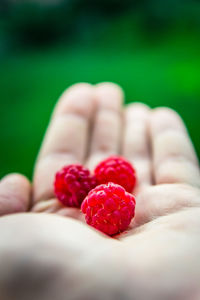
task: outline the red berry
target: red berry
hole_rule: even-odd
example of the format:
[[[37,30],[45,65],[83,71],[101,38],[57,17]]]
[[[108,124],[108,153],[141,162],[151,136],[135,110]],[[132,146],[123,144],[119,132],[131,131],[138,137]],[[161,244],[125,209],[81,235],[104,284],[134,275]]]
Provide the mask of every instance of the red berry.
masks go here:
[[[136,174],[135,170],[131,164],[126,160],[122,157],[118,156],[111,156],[98,164],[94,172],[96,176],[98,183],[102,184],[104,183],[113,182],[118,184],[124,187],[127,191],[131,193],[136,183]]]
[[[86,168],[81,165],[76,165],[72,164],[62,168],[61,170],[57,172],[55,176],[54,189],[55,194],[58,199],[63,205],[67,206],[80,207],[81,204],[84,198],[87,196],[88,192],[96,186],[96,180],[94,176],[91,176],[90,171]]]
[[[86,215],[85,217],[87,224],[88,224],[105,233],[109,235],[113,235],[120,232],[126,230],[135,214],[135,199],[133,195],[125,191],[123,187],[117,184],[111,183],[103,184],[98,186],[89,192],[88,196],[83,200],[81,207],[82,212]]]

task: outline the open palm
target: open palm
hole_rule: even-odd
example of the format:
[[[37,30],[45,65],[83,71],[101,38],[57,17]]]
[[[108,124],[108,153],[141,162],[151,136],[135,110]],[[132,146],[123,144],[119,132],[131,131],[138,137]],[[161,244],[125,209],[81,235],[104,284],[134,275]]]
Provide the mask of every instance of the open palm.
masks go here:
[[[33,187],[33,197],[30,197],[30,185],[25,178],[19,175],[9,175],[0,182],[0,215],[11,214],[0,219],[0,258],[0,274],[0,291],[6,295],[5,299],[78,299],[146,299],[151,300],[177,299],[196,300],[200,298],[200,260],[200,175],[198,163],[194,150],[183,123],[179,116],[173,111],[167,108],[150,109],[143,104],[135,103],[123,108],[123,93],[119,87],[110,83],[103,83],[96,86],[85,84],[78,84],[71,87],[62,95],[55,109],[36,163]],[[132,162],[137,171],[138,183],[135,192],[137,201],[135,218],[126,232],[111,239],[85,224],[83,216],[79,209],[62,207],[53,194],[53,183],[55,172],[65,165],[73,163],[83,163],[92,170],[97,163],[112,154],[121,154]],[[24,211],[29,207],[32,213],[10,214]],[[37,214],[41,212],[53,214]]]

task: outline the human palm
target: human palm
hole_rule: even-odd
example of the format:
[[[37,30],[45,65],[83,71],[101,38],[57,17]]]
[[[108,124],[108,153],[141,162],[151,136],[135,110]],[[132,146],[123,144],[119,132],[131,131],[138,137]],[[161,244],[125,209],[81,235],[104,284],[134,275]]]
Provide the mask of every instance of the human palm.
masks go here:
[[[151,110],[143,104],[135,103],[122,108],[123,94],[120,88],[113,84],[103,83],[96,86],[85,84],[77,84],[68,89],[61,97],[55,109],[36,163],[33,185],[33,197],[29,197],[31,188],[27,180],[19,175],[9,175],[0,182],[0,215],[7,215],[0,219],[0,236],[2,240],[0,244],[0,290],[5,300],[10,299],[87,299],[146,299],[151,300],[178,299],[195,300],[200,298],[200,264],[199,260],[200,250],[200,174],[197,158],[183,123],[178,115],[170,109],[162,108]],[[53,196],[53,181],[55,172],[65,165],[73,163],[83,163],[91,169],[101,160],[112,154],[121,154],[131,161],[137,170],[138,180],[135,192],[137,201],[135,218],[126,232],[111,238],[86,225],[79,209],[63,207]],[[28,210],[32,213],[14,213]],[[50,213],[52,214],[39,214],[39,212]]]

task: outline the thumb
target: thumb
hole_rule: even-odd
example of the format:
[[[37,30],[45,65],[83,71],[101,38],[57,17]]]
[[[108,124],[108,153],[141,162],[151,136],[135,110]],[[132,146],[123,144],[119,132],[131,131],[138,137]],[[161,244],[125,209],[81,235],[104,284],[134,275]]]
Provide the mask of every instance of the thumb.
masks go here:
[[[22,175],[13,173],[6,176],[0,181],[0,216],[4,216],[3,215],[27,211],[29,209],[31,196],[31,187],[30,183],[27,178]]]

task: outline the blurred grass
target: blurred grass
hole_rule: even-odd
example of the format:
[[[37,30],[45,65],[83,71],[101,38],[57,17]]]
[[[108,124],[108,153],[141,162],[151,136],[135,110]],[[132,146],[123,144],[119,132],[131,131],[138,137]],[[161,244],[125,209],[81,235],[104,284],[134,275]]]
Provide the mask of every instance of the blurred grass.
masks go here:
[[[120,18],[98,35],[93,43],[87,42],[87,36],[84,40],[69,45],[63,44],[41,49],[14,49],[0,60],[0,82],[1,116],[0,120],[1,134],[1,145],[0,149],[1,165],[0,176],[13,171],[21,172],[31,178],[34,162],[53,107],[61,92],[70,85],[82,81],[94,83],[102,81],[113,81],[121,85],[125,91],[126,97],[126,103],[134,101],[141,101],[153,107],[160,106],[169,106],[177,110],[182,116],[187,125],[199,156],[200,156],[199,122],[200,102],[200,82],[199,78],[200,62],[200,43],[198,34],[187,32],[180,27],[175,28],[163,37],[161,36],[152,43],[152,38],[138,31],[137,26]]]

